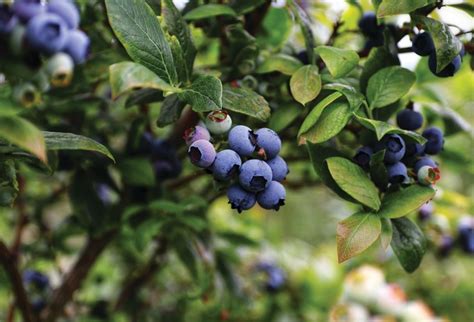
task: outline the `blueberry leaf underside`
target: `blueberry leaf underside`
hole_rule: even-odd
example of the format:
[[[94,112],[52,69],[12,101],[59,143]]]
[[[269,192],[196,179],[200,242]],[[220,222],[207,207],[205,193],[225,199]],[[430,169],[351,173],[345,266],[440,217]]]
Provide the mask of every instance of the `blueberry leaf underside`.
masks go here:
[[[423,234],[419,229],[412,221],[405,217],[391,220],[393,228],[393,237],[391,243],[392,248],[403,268],[410,273],[415,271],[420,265],[426,249],[426,240]]]

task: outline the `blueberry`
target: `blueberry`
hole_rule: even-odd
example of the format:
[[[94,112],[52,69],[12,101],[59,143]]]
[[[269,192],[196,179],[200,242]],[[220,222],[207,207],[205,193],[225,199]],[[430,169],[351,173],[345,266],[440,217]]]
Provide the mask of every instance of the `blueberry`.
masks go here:
[[[239,177],[239,181],[243,188],[247,190],[247,191],[256,192],[262,191],[269,186],[272,181],[272,171],[269,165],[265,162],[261,160],[253,159],[245,162],[242,165]]]
[[[31,83],[21,83],[23,84],[16,85],[13,90],[13,97],[16,102],[27,108],[30,108],[37,105],[41,102],[41,95],[38,89]]]
[[[29,43],[33,48],[38,50],[45,54],[53,54],[63,49],[66,43],[68,34],[67,28],[63,20],[59,16],[52,14],[44,14],[34,17],[28,24],[26,34],[27,39]]]
[[[436,55],[437,54],[433,53],[429,55],[429,60],[428,62],[429,68],[433,74],[439,77],[443,77],[443,78],[452,76],[460,69],[461,65],[461,56],[459,55],[454,58],[444,69],[439,72],[437,72],[437,64]]]
[[[207,168],[212,165],[216,157],[216,152],[213,145],[209,141],[203,140],[198,140],[191,144],[188,150],[188,154],[191,161],[194,165],[203,168]]]
[[[444,144],[444,140],[442,131],[438,128],[434,127],[430,127],[432,128],[425,129],[422,134],[423,137],[427,139],[427,141],[425,144],[424,148],[424,152],[431,155],[435,155],[441,152],[443,148]]]
[[[418,170],[417,175],[417,179],[419,184],[428,186],[436,183],[440,178],[440,172],[438,168],[434,168],[430,166],[423,166]]]
[[[403,139],[399,135],[395,134],[391,134],[383,137],[381,141],[377,145],[377,150],[385,150],[385,154],[384,161],[389,164],[393,164],[396,163],[402,159],[405,153],[405,143]]]
[[[415,163],[414,170],[416,173],[424,166],[429,166],[435,168],[439,167],[438,166],[434,160],[429,157],[424,157],[420,159]]]
[[[256,138],[257,148],[263,150],[266,159],[271,159],[277,156],[281,149],[281,140],[276,132],[268,128],[263,128],[255,131]]]
[[[79,65],[85,62],[89,54],[90,44],[90,40],[88,36],[83,32],[79,30],[73,30],[68,33],[66,42],[64,47],[64,51],[71,56],[75,64]]]
[[[9,6],[5,5],[0,5],[0,35],[2,34],[6,34],[10,33],[17,24],[18,23],[18,19],[13,13]]]
[[[422,155],[424,152],[424,146],[418,143],[414,142],[409,142],[407,143],[406,144],[406,150],[404,158],[405,157],[414,157]]]
[[[389,182],[393,184],[397,184],[404,183],[408,178],[407,169],[405,165],[401,162],[397,162],[397,163],[389,165],[387,168]]]
[[[358,22],[358,25],[362,33],[367,36],[374,36],[381,32],[382,29],[383,31],[383,27],[382,25],[378,25],[377,18],[374,12],[366,12]]]
[[[448,256],[451,252],[453,248],[454,244],[454,240],[451,236],[447,235],[442,235],[438,247],[438,254],[443,257],[444,257]]]
[[[204,127],[200,126],[196,126],[186,130],[183,137],[187,145],[191,145],[193,143],[198,140],[203,140],[210,141],[211,137],[209,131]]]
[[[167,140],[163,139],[156,139],[152,138],[151,145],[151,156],[153,160],[167,159],[168,160],[174,159],[176,155],[176,151],[175,149]],[[146,139],[145,136],[144,139]]]
[[[459,220],[458,227],[459,241],[464,252],[470,254],[474,254],[474,218],[469,216],[465,216]]]
[[[74,29],[78,28],[79,24],[80,18],[79,12],[76,6],[69,0],[50,0],[47,6],[48,12],[56,14],[62,18],[66,23],[70,29]]]
[[[369,36],[365,44],[365,45],[364,49],[368,51],[374,47],[379,47],[383,45],[384,43],[384,36],[382,31],[379,32]]]
[[[254,132],[249,128],[245,126],[239,125],[231,129],[228,136],[228,141],[230,148],[242,156],[250,156],[255,151],[256,147],[256,138]]]
[[[153,167],[155,175],[155,178],[159,180],[163,180],[175,178],[179,176],[182,170],[182,166],[181,161],[177,158],[173,158],[171,159],[163,159],[157,160],[153,162]]]
[[[427,56],[431,54],[435,51],[435,48],[433,40],[430,34],[426,32],[424,32],[416,35],[413,40],[412,44],[412,48],[413,52],[420,56]]]
[[[40,290],[42,290],[46,289],[49,285],[49,278],[45,275],[37,271],[33,270],[25,270],[23,274],[23,280],[25,284],[33,285],[35,287]]]
[[[13,3],[12,9],[15,14],[22,22],[26,23],[31,19],[45,12],[45,6],[41,5],[41,0],[18,0]]]
[[[268,263],[262,262],[264,263],[259,263],[256,267],[258,271],[264,272],[267,276],[264,286],[268,292],[273,293],[278,291],[285,285],[286,279],[284,271],[280,268],[274,264]]]
[[[136,153],[146,155],[151,155],[152,153],[153,148],[154,138],[152,134],[148,132],[147,132],[142,134],[142,135],[139,139],[138,145],[136,149]]]
[[[286,191],[283,185],[276,181],[272,181],[267,188],[263,191],[257,194],[257,201],[260,206],[265,209],[271,210],[272,209],[278,211],[280,207],[285,204],[286,195]]]
[[[230,180],[234,175],[238,174],[242,163],[240,156],[234,151],[229,149],[218,152],[215,159],[215,160],[212,166],[212,170],[214,177],[218,180],[223,181]]]
[[[106,184],[102,183],[97,185],[95,189],[97,193],[98,198],[101,200],[104,205],[109,206],[113,204],[114,200],[114,193],[110,186]]]
[[[398,113],[397,116],[397,123],[399,127],[405,130],[414,131],[422,127],[423,122],[423,118],[422,114],[418,112],[411,109],[404,109],[404,110]]]
[[[301,61],[304,65],[306,65],[310,64],[309,57],[307,51],[308,50],[302,50],[296,54],[296,58]]]
[[[433,208],[434,210],[433,203],[431,202],[427,202],[420,207],[418,211],[418,217],[420,221],[425,221],[431,218],[433,214]]]
[[[253,207],[256,203],[256,197],[255,193],[249,192],[245,190],[238,184],[233,184],[228,188],[227,192],[227,196],[232,209],[236,209],[240,214],[243,210],[247,210]]]
[[[359,148],[356,153],[353,159],[357,164],[366,169],[368,168],[370,164],[370,160],[373,153],[373,149],[371,147],[367,146],[362,146],[364,147]]]
[[[222,134],[227,133],[230,129],[232,125],[232,120],[230,116],[227,112],[220,110],[218,111],[214,111],[208,114],[205,120],[205,122],[206,126],[211,133],[219,135]]]
[[[282,157],[278,156],[274,158],[266,161],[267,163],[270,167],[272,171],[272,175],[273,181],[282,181],[285,179],[289,172],[288,166],[287,164]]]

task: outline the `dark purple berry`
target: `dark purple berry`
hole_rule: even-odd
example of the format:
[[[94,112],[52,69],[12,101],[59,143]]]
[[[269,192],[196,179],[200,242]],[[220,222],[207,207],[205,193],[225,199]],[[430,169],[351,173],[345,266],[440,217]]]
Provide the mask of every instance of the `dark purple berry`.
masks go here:
[[[426,32],[424,32],[416,35],[413,40],[412,44],[412,48],[413,52],[420,56],[427,56],[431,54],[435,51],[435,48],[433,40],[430,34]]]
[[[245,126],[239,125],[231,129],[228,136],[228,141],[230,148],[242,156],[248,156],[252,155],[256,148],[256,138],[254,132],[249,128]]]
[[[377,150],[385,150],[385,154],[384,161],[389,164],[393,164],[396,163],[402,159],[405,153],[405,143],[403,139],[399,135],[395,134],[391,134],[383,137],[381,141],[377,145]]]
[[[444,144],[444,139],[442,131],[438,128],[434,127],[430,127],[432,128],[425,129],[422,134],[423,137],[427,139],[427,141],[425,144],[424,148],[424,152],[431,155],[435,155],[441,152],[443,148]]]
[[[177,157],[172,159],[163,159],[157,160],[153,162],[153,166],[156,179],[163,181],[164,180],[175,178],[179,176],[182,170],[182,166],[181,162]]]
[[[51,55],[63,49],[67,41],[68,31],[64,21],[59,16],[52,14],[42,14],[33,18],[28,24],[26,34],[27,39],[29,43],[33,48],[38,50],[45,54]]]
[[[76,6],[69,0],[50,0],[47,6],[48,12],[53,13],[61,17],[66,23],[70,29],[74,29],[78,28],[79,24],[80,18],[79,12]]]
[[[265,162],[261,160],[254,159],[246,161],[241,168],[239,177],[239,181],[243,188],[249,191],[253,192],[257,192],[262,191],[269,186],[272,181],[272,171],[269,165]]]
[[[262,128],[255,132],[256,137],[257,149],[262,149],[264,153],[265,159],[271,159],[277,156],[281,149],[281,140],[276,132],[268,128]]]
[[[49,278],[45,275],[37,271],[33,270],[25,270],[23,274],[23,279],[24,283],[28,285],[32,285],[38,289],[38,290],[42,290],[46,289],[49,285]]]
[[[282,181],[285,179],[289,172],[288,166],[287,164],[282,157],[278,156],[274,158],[266,161],[267,163],[270,167],[272,171],[273,177],[273,181]]]
[[[286,195],[286,191],[283,185],[276,181],[272,181],[266,189],[261,192],[257,194],[257,201],[260,206],[265,209],[272,210],[279,210],[279,208],[285,204]]]
[[[367,146],[362,146],[364,147],[359,148],[356,153],[353,159],[357,164],[366,169],[369,167],[372,154],[373,154],[373,150],[371,147]]]
[[[232,209],[236,209],[240,214],[243,210],[247,210],[253,207],[256,203],[256,194],[245,190],[238,184],[233,184],[228,188],[227,192],[227,196]]]
[[[209,131],[204,127],[200,126],[196,126],[186,130],[183,137],[187,145],[191,145],[193,143],[198,140],[205,140],[210,141],[211,137]]]
[[[9,6],[5,5],[0,5],[0,35],[10,33],[18,23],[18,19],[13,13]]]
[[[89,54],[90,40],[88,36],[83,32],[79,30],[73,30],[68,33],[66,43],[63,51],[70,55],[76,65],[79,65],[85,62]]]
[[[240,157],[234,150],[227,149],[217,153],[216,157],[211,169],[215,179],[222,181],[230,180],[231,178],[239,173],[242,162]]]
[[[422,127],[423,122],[423,118],[422,114],[418,112],[411,109],[404,109],[404,110],[398,113],[397,116],[397,123],[399,127],[405,130],[406,130],[414,131]]]
[[[454,76],[455,73],[460,69],[461,65],[461,56],[459,55],[454,58],[444,69],[439,72],[437,72],[437,64],[436,55],[437,54],[433,53],[429,55],[429,60],[428,62],[429,68],[433,74],[439,77],[444,77],[442,78]]]
[[[459,222],[458,227],[459,241],[464,252],[470,254],[474,254],[474,217],[466,216],[461,218]]]
[[[274,293],[280,290],[284,286],[286,279],[284,271],[276,265],[268,263],[261,263],[257,265],[257,270],[266,274],[267,278],[264,285],[266,290],[270,293]]]
[[[401,162],[397,162],[397,163],[387,166],[387,170],[388,174],[389,182],[393,184],[400,184],[405,182],[408,178],[407,169],[405,165]]]
[[[213,145],[209,141],[203,140],[199,140],[191,144],[188,150],[188,154],[190,159],[193,164],[199,167],[203,168],[207,168],[211,166],[214,161],[216,157],[216,152]]]
[[[379,25],[377,21],[377,18],[374,12],[366,12],[358,22],[358,25],[362,33],[367,36],[374,36],[381,32],[382,29],[383,31],[383,25]]]
[[[12,9],[15,14],[22,22],[26,23],[31,19],[45,12],[46,7],[41,4],[41,0],[16,0],[13,4]]]
[[[302,50],[296,54],[296,58],[301,61],[302,64],[303,62],[303,65],[307,65],[310,64],[309,59],[309,57],[306,50]]]
[[[445,257],[449,255],[453,249],[454,243],[454,238],[449,235],[442,235],[438,247],[438,253],[441,257]]]

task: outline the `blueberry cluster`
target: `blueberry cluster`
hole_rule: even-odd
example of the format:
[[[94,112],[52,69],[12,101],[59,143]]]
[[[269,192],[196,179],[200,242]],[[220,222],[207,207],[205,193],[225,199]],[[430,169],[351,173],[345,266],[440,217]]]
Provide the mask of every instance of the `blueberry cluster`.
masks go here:
[[[182,163],[178,156],[175,148],[171,143],[164,139],[159,138],[155,138],[149,133],[144,133],[139,144],[139,153],[144,155],[151,156],[150,160],[152,161],[156,179],[161,181],[178,177],[182,170]]]
[[[275,293],[282,289],[286,281],[285,273],[281,268],[274,264],[266,262],[261,262],[256,266],[256,270],[259,272],[265,273],[266,277],[264,283],[264,287],[267,292],[271,293]]]
[[[362,33],[367,39],[365,47],[366,50],[369,50],[374,47],[382,46],[384,42],[384,34],[383,36],[384,25],[378,23],[376,15],[374,12],[366,12],[358,22],[358,26]]]
[[[444,69],[439,72],[436,71],[437,62],[436,57],[435,46],[433,40],[431,36],[428,32],[422,32],[415,36],[412,42],[412,48],[413,52],[420,56],[429,56],[428,65],[431,72],[435,75],[439,77],[451,77],[460,69],[462,60],[465,54],[464,46],[461,51]]]
[[[254,132],[246,126],[240,125],[231,128],[232,122],[229,115],[223,111],[211,112],[207,117],[205,124],[199,125],[186,131],[184,138],[188,146],[188,154],[191,162],[196,166],[206,169],[213,174],[215,181],[231,183],[227,191],[227,195],[232,208],[240,212],[252,208],[257,202],[262,208],[278,210],[284,203],[286,196],[286,190],[280,182],[284,180],[289,171],[286,162],[278,155],[281,149],[281,141],[278,135],[271,129],[263,128]],[[211,142],[211,135],[209,131],[214,134],[221,135],[228,132],[228,148],[217,152]]]
[[[409,169],[418,182],[423,185],[430,185],[435,183],[440,177],[439,169],[437,164],[430,156],[435,155],[441,152],[443,148],[444,142],[443,134],[441,130],[435,127],[428,127],[421,134],[427,141],[424,145],[414,142],[405,141],[400,135],[394,134],[385,135],[380,141],[371,146],[364,146],[358,149],[354,157],[354,161],[366,170],[370,169],[370,162],[373,154],[385,149],[384,162],[387,170],[388,182],[392,184],[396,184],[409,183]],[[415,131],[421,128],[423,124],[423,118],[422,114],[416,111],[411,106],[397,114],[397,123],[400,128],[406,130]],[[378,187],[383,190],[387,187]]]
[[[30,298],[33,311],[37,313],[41,312],[45,308],[46,304],[46,299],[47,295],[50,285],[49,278],[45,275],[37,271],[33,270],[25,270],[23,274],[23,282]]]
[[[78,29],[80,18],[79,11],[71,0],[51,0],[45,4],[43,0],[15,0],[12,5],[0,4],[0,43],[8,47],[10,54],[25,58],[25,63],[31,66],[31,61],[35,61],[34,67],[41,66],[42,57],[48,57],[43,65],[40,73],[35,81],[39,83],[40,90],[44,91],[51,85],[55,87],[67,86],[71,81],[75,65],[82,64],[86,59],[89,51],[90,39],[85,33]],[[16,96],[20,98],[19,102],[26,106],[35,104],[36,89],[31,82],[17,88]]]

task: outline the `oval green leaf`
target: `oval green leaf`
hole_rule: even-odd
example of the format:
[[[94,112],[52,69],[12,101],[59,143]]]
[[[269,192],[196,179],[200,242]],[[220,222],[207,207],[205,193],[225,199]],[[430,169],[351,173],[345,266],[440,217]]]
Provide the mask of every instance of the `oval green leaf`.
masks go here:
[[[321,58],[324,62],[329,71],[334,78],[338,78],[342,77],[346,75],[350,72],[358,65],[359,60],[359,56],[356,51],[351,50],[347,50],[334,47],[326,46],[318,46],[315,51],[319,54]]]
[[[391,243],[392,248],[403,268],[409,273],[414,272],[419,267],[426,250],[426,240],[423,234],[417,226],[417,225],[407,218],[391,219],[393,230],[393,237]]]
[[[179,99],[191,105],[194,111],[199,112],[204,112],[222,109],[222,103],[223,89],[221,81],[216,77],[208,75],[199,75],[189,87],[185,88],[177,94]]]
[[[428,5],[437,2],[434,0],[382,0],[378,8],[377,12],[377,16],[380,17],[390,16],[393,15],[406,14]]]
[[[254,91],[248,88],[243,87],[237,88],[226,86],[223,92],[223,108],[237,113],[244,114],[262,121],[266,121],[270,116],[271,110],[269,105],[265,98]]]
[[[292,94],[296,101],[304,105],[309,102],[316,98],[320,92],[322,87],[321,78],[318,72],[318,68],[313,65],[307,65],[298,69],[292,76],[290,80],[290,89]]]
[[[184,19],[189,20],[195,20],[204,19],[212,17],[224,15],[235,16],[237,15],[235,11],[230,7],[226,5],[218,4],[208,4],[206,5],[201,5],[184,15]]]
[[[297,59],[291,56],[283,54],[279,54],[266,58],[261,65],[258,66],[256,72],[261,74],[266,73],[277,71],[290,76],[298,70],[298,69],[304,65]]]
[[[432,187],[416,185],[416,184],[398,191],[386,194],[382,201],[382,205],[378,214],[383,217],[390,218],[395,218],[402,217],[417,209],[433,198],[436,192]]]

